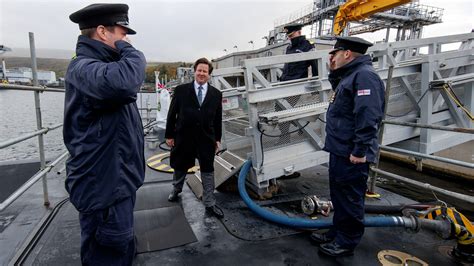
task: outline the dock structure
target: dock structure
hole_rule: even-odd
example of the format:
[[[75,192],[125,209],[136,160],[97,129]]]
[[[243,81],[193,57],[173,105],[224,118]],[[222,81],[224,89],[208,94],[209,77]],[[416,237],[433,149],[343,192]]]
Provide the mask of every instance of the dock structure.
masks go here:
[[[215,69],[212,76],[214,85],[224,92],[224,125],[225,129],[224,144],[227,150],[245,159],[251,156],[255,175],[250,180],[256,190],[264,193],[278,177],[328,162],[328,154],[322,150],[325,136],[325,114],[331,89],[328,79],[328,54],[325,50],[296,54],[246,59],[241,66]],[[393,152],[399,149],[420,160],[434,158],[427,156],[440,151],[473,140],[474,86],[474,33],[422,39],[416,39],[390,43],[379,43],[367,50],[374,60],[374,67],[384,82],[391,81],[391,87],[381,149]],[[318,76],[302,79],[282,82],[278,81],[281,66],[285,63],[316,59],[318,67]],[[473,172],[474,164],[452,160],[451,163],[465,167]],[[284,124],[290,129],[291,134],[282,136],[279,127]],[[439,130],[447,127],[465,129],[463,134],[452,130]],[[293,96],[298,96],[297,103],[290,102]],[[390,122],[412,123],[409,126]],[[280,112],[274,106],[280,106]]]
[[[397,30],[396,37],[396,41],[421,38],[423,26],[431,25],[442,22],[443,10],[444,9],[421,4],[417,0],[410,3],[396,7],[385,12],[380,12],[372,15],[368,18],[349,23],[342,35],[347,36],[376,31],[385,29],[387,31],[385,40],[388,40],[391,28]],[[311,28],[311,37],[333,37],[333,32],[334,20],[340,6],[345,4],[348,0],[314,0],[312,4],[307,5],[300,9],[290,14],[275,20],[274,25],[273,36],[276,37],[278,32],[282,32],[283,26],[294,23],[300,23]],[[272,43],[272,36],[269,36],[269,43]],[[274,38],[274,42],[278,41]]]

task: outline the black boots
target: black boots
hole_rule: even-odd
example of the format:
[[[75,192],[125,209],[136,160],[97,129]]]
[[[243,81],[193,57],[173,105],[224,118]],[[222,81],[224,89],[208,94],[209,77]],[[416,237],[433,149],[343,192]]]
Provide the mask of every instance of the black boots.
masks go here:
[[[220,219],[224,218],[224,214],[221,208],[220,208],[216,205],[212,205],[214,206],[205,207],[206,214],[208,215],[218,217],[216,218]]]

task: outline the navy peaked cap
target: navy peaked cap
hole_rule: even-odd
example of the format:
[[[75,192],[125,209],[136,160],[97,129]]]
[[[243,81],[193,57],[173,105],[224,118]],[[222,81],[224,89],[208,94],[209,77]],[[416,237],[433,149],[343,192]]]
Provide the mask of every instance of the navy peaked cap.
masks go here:
[[[128,12],[129,8],[127,4],[92,4],[71,14],[69,17],[72,22],[79,24],[79,28],[82,29],[94,28],[100,25],[107,26],[114,26],[116,25],[121,26],[127,29],[127,34],[136,34],[136,31],[135,31],[129,27]]]
[[[336,37],[336,42],[334,46],[334,49],[329,52],[329,54],[333,54],[338,51],[341,50],[350,50],[358,53],[365,54],[368,48],[369,47],[373,45],[372,43],[358,37]]]
[[[287,34],[291,34],[293,32],[298,31],[302,29],[302,24],[291,24],[287,25],[283,27],[285,31]]]

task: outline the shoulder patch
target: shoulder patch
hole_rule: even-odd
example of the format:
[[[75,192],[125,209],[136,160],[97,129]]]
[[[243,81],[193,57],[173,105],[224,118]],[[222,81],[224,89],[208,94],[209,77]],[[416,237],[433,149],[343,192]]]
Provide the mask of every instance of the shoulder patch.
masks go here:
[[[357,96],[364,96],[369,95],[371,94],[371,90],[369,89],[359,89],[361,90],[357,90]]]

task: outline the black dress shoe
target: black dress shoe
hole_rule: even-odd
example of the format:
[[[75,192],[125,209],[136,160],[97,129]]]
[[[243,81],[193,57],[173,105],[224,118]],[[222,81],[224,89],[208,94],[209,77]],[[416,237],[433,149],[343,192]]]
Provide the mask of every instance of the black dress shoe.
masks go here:
[[[168,199],[169,200],[167,201],[174,202],[178,201],[179,197],[179,193],[182,192],[175,189],[173,189],[173,191],[169,194]]]
[[[334,241],[333,242],[322,244],[320,245],[319,250],[322,253],[333,257],[337,257],[353,255],[354,251],[354,249],[350,249],[341,247],[341,246]]]
[[[332,237],[327,233],[319,233],[313,232],[310,236],[310,242],[313,244],[322,244],[330,242],[335,238],[333,237]]]
[[[221,208],[220,208],[216,205],[214,205],[212,206],[204,208],[206,209],[206,214],[211,215],[209,216],[214,216],[220,219],[224,218],[224,214]]]

